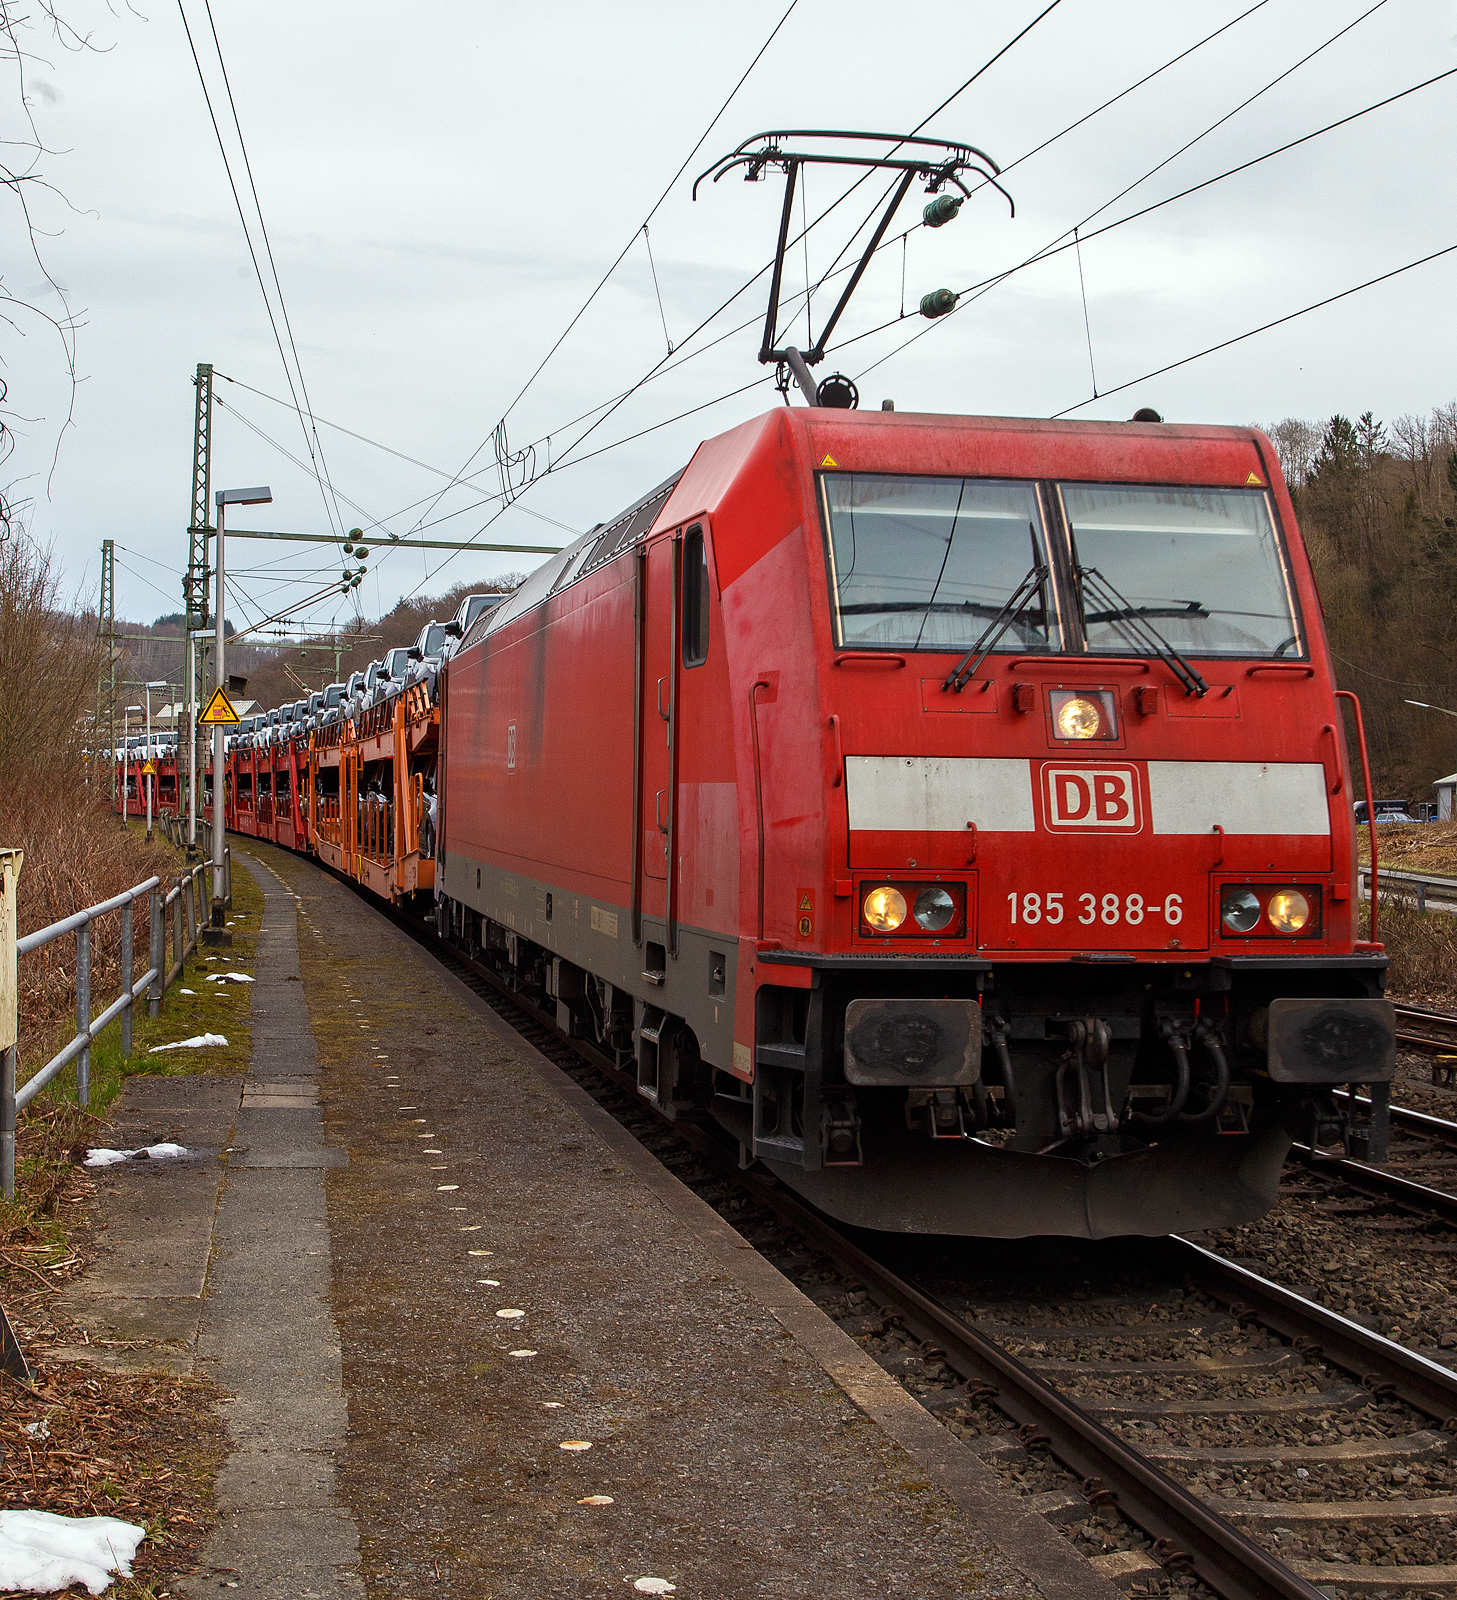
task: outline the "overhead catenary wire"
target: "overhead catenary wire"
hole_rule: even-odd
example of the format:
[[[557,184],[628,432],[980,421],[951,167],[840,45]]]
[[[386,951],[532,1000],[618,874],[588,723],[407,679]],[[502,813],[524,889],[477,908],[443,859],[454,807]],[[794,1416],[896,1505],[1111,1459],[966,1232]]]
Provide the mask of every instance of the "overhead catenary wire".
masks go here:
[[[967,79],[924,118],[920,121],[912,131],[912,135],[918,133],[937,115],[951,104],[974,83],[993,65],[1007,54],[1018,43],[1030,33],[1053,11],[1057,8],[1062,0],[1050,0],[1043,10],[1019,31],[990,57]],[[792,11],[797,0],[792,0],[792,3],[754,59],[737,84],[697,142],[655,204],[652,212],[649,213],[649,221],[651,216],[661,205],[691,161],[729,105],[743,83],[773,39]],[[600,417],[575,440],[548,470],[556,470],[557,467],[565,462],[565,458],[572,455],[589,436],[629,398],[651,379],[667,358],[653,364],[655,365],[640,379],[606,409]],[[586,311],[586,305],[584,305],[557,343],[548,354],[536,371],[528,381],[527,388],[549,360],[579,318]],[[851,185],[849,189],[828,206],[825,210],[816,220],[815,226],[835,210],[838,205],[864,181],[863,177]],[[626,254],[626,248],[595,288],[588,300],[587,305],[594,299],[625,254]],[[766,264],[752,280],[741,289],[736,292],[725,305],[729,304],[769,268]],[[516,491],[518,495],[538,479],[538,475],[532,477],[526,484]],[[508,408],[508,414],[525,392],[525,386]],[[484,448],[484,443],[472,454],[471,461],[479,452],[479,448]],[[706,322],[700,324],[695,334],[707,325]],[[806,306],[806,313],[808,316],[808,306]],[[719,315],[718,310],[713,315]],[[745,387],[753,387],[756,385],[749,385]],[[808,303],[808,294],[805,299]],[[494,516],[489,520],[494,521]],[[689,335],[690,339],[695,335]],[[465,465],[469,466],[469,460]],[[600,452],[592,452],[596,454]]]
[[[227,68],[226,62],[209,0],[203,0],[250,190],[253,200],[278,302],[309,422],[307,434],[311,434],[323,480],[333,497],[334,491],[321,439],[319,440],[306,380],[300,359],[274,254]],[[343,530],[343,520],[335,505],[335,514],[339,529]]]
[[[1080,236],[1082,245],[1286,153],[1456,75],[1457,68],[1452,68],[1279,146]],[[911,337],[856,374],[858,380],[955,315],[984,294],[1019,273],[1074,248],[1074,240],[1064,233],[1055,241],[1017,264],[999,271],[959,292],[960,303],[953,311]],[[896,326],[901,319],[896,317],[842,341],[834,349],[841,349]]]
[[[791,1],[741,75],[630,238],[505,409],[493,432],[473,450],[455,478],[462,476],[493,437],[503,438],[506,421],[597,298],[636,242],[640,230],[644,231],[756,67],[796,8],[799,0]]]
[[[1456,252],[1457,244],[1453,244],[1341,291],[1226,340],[1152,370],[1137,378],[1104,390],[1101,395],[1092,396],[1051,415],[1056,420],[1097,400],[1106,398],[1301,317]]]
[[[304,420],[305,412],[298,402],[298,396],[269,293],[222,133],[182,0],[177,0],[179,11],[200,85],[243,231],[247,247],[265,304],[265,309],[301,426],[304,430],[306,445],[312,450]],[[322,476],[317,476],[327,521],[335,525],[335,512]]]
[[[603,413],[582,435],[567,446],[566,450],[554,460],[549,459],[546,470],[547,474],[556,470],[562,465],[566,464],[565,457],[575,451],[584,441],[588,434],[594,431],[596,427],[615,411],[625,400],[629,398],[654,377],[659,375],[665,370],[670,371],[675,370],[685,361],[693,358],[709,349],[738,332],[742,331],[742,327],[751,324],[746,323],[736,328],[705,345],[687,354],[682,354],[684,347],[690,342],[726,309],[730,305],[757,282],[769,268],[772,263],[768,263],[763,267],[715,309],[707,318],[703,319],[687,337],[674,346],[668,338],[665,317],[663,318],[665,342],[669,344],[669,355],[678,354],[680,358],[670,366],[666,366],[667,357],[655,363],[652,369],[645,375],[616,396],[583,414],[573,421],[551,431],[554,435],[571,428],[592,417],[594,413],[599,411]],[[918,131],[926,125],[932,118],[947,107],[997,61],[999,60],[1060,4],[1060,0],[1052,0],[1052,3],[1044,7],[1042,11],[988,58],[981,66],[919,123],[914,131]],[[756,56],[718,112],[693,147],[668,185],[655,203],[648,215],[648,221],[656,213],[678,179],[687,168],[689,164],[708,136],[728,106],[754,66],[761,57],[794,8],[792,3],[765,42]],[[440,521],[444,521],[491,503],[504,497],[498,494],[486,494],[469,506],[459,508],[434,522],[426,521],[424,517],[418,519],[413,531],[419,531],[427,527],[433,526]],[[470,483],[476,474],[468,474],[464,468],[454,474],[450,474],[446,489],[432,497],[425,497],[425,500],[419,501],[393,515],[402,515],[406,511],[411,510],[428,501],[432,504],[438,504],[440,497],[451,488],[463,483]],[[338,424],[331,423],[321,418],[325,425],[332,427],[364,442],[375,444],[380,448],[393,454],[433,472],[440,472],[436,469],[389,447],[367,439],[363,436]],[[630,248],[632,240],[628,245],[593,291],[587,302],[577,314],[564,332],[562,339],[567,335],[590,303],[592,298],[597,294]],[[801,235],[801,240],[805,239],[810,230],[825,220],[857,185],[844,195],[840,196],[815,218],[814,222],[806,224]],[[839,256],[828,272],[821,276],[817,284],[812,285],[809,292],[816,290],[838,268]],[[637,437],[642,437],[642,433],[654,430],[650,428],[628,436],[620,442],[625,443]],[[549,434],[541,437],[533,442],[534,446],[538,447],[553,436]],[[252,390],[279,404],[287,404],[276,397],[269,396],[258,390]],[[523,387],[512,403],[512,408],[525,392],[525,388],[530,386],[528,381],[528,385]],[[511,496],[512,502],[519,504],[519,495],[521,491],[517,490]],[[532,515],[541,516],[529,507],[521,506],[521,509]],[[545,366],[545,362],[560,344],[560,338],[541,365]],[[732,396],[725,396],[705,404],[710,405],[721,403],[721,400]],[[401,547],[408,543],[408,535],[398,541]],[[593,451],[585,459],[589,459],[601,453],[601,451]],[[228,381],[237,383],[239,380],[228,378],[226,374],[219,374]],[[857,237],[865,225],[863,222],[852,238]],[[485,526],[489,526],[495,519],[493,515]],[[533,483],[540,474],[536,474],[529,480]],[[472,454],[471,461],[480,452],[478,450]],[[642,230],[646,233],[647,222],[645,221]],[[706,406],[692,408],[695,410],[706,409]],[[662,312],[661,298],[659,295],[659,307]],[[1259,0],[1259,4],[1267,3],[1267,0]],[[241,387],[250,388],[247,384],[240,384]],[[751,388],[757,385],[751,384],[744,387]],[[381,527],[382,523],[376,523],[372,525]],[[807,303],[809,296],[808,292],[805,297]],[[484,531],[482,527],[477,533]],[[693,414],[689,412],[681,415]],[[839,253],[843,256],[844,250]],[[391,519],[386,517],[385,522]],[[398,547],[392,544],[391,548]],[[740,390],[733,393],[744,392]],[[654,266],[655,283],[656,275]],[[750,322],[758,319],[750,319]],[[537,373],[541,370],[539,366]],[[548,518],[544,520],[555,520]]]
[[[1396,93],[1298,138],[1284,143],[1271,150],[1153,203],[1123,217],[1108,223],[1086,235],[1080,235],[1079,244],[1123,227],[1168,205],[1175,203],[1334,131],[1457,74],[1455,67]],[[1023,261],[1000,271],[962,291],[962,297],[978,297],[1016,274],[1074,247],[1074,241],[1068,238],[1065,243],[1054,242]],[[609,407],[607,411],[559,457],[552,470],[557,470],[592,431],[602,423],[638,388],[652,376],[650,372]],[[893,318],[887,322],[841,341],[833,349],[840,350],[894,326],[901,319]],[[939,324],[938,322],[923,330],[855,375],[859,379]],[[477,504],[490,503],[485,499]],[[653,370],[662,365],[660,361]]]
[[[452,478],[451,473],[347,427],[315,413],[314,419],[319,425],[329,428],[439,477]],[[290,402],[221,372],[215,368],[214,376],[281,407],[292,409]],[[521,510],[528,515],[557,527],[577,537],[581,530],[539,511],[523,506]],[[382,527],[395,517],[415,508],[430,497],[425,497],[373,523],[371,527]],[[471,478],[458,480],[463,483],[472,482]]]

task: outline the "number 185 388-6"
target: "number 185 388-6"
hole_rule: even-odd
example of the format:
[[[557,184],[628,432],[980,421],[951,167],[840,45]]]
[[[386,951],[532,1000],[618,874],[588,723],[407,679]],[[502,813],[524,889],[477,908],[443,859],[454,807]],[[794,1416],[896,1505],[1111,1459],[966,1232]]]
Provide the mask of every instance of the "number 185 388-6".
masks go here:
[[[1140,926],[1149,917],[1160,917],[1167,926],[1178,926],[1184,918],[1182,895],[1173,892],[1148,898],[1137,892],[1085,892],[1081,893],[1012,891],[1007,894],[1012,923],[1058,925],[1070,916],[1080,925],[1089,926],[1096,924]]]

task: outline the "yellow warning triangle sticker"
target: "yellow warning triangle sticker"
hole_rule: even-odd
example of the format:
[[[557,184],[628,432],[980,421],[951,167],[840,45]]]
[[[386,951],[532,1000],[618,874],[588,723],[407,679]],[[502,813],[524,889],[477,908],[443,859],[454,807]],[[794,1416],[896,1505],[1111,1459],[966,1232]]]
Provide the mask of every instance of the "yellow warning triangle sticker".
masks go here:
[[[833,457],[827,454],[823,459],[821,463],[821,467],[837,467],[838,464]]]
[[[1264,486],[1263,480],[1255,473],[1252,470],[1248,475],[1245,481],[1247,486]]]
[[[224,691],[220,686],[214,692],[206,707],[198,719],[200,725],[239,725],[240,718]]]

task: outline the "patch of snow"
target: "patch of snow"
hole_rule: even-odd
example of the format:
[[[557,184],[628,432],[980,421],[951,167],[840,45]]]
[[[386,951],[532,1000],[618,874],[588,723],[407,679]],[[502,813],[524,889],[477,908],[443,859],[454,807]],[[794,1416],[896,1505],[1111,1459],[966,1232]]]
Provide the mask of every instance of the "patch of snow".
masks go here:
[[[515,1308],[506,1308],[499,1310],[495,1313],[498,1318],[509,1320],[515,1320],[523,1318],[526,1314],[523,1310]]]
[[[50,1438],[49,1418],[42,1418],[37,1421],[25,1425],[23,1431],[29,1436],[38,1440],[45,1440]]]
[[[101,1516],[75,1518],[34,1510],[4,1510],[0,1512],[0,1589],[52,1594],[81,1582],[93,1596],[102,1594],[111,1583],[113,1572],[130,1579],[132,1561],[146,1529],[119,1519]]]
[[[226,972],[208,975],[207,981],[218,983],[228,982],[245,983],[251,983],[255,981],[252,976],[237,972],[230,971]]]
[[[605,1506],[615,1504],[613,1497],[601,1494],[588,1496],[578,1500],[578,1505],[593,1506]]]
[[[568,1440],[559,1443],[559,1449],[570,1452],[579,1453],[592,1449],[592,1442],[583,1440]]]
[[[197,1049],[211,1047],[227,1047],[228,1041],[225,1036],[213,1034],[209,1032],[181,1041],[151,1047],[149,1053],[156,1053],[178,1049]]]
[[[195,991],[188,988],[182,988],[180,991],[181,994],[191,996],[195,995]]]
[[[636,1580],[633,1586],[637,1591],[650,1594],[670,1594],[676,1592],[676,1586],[667,1580],[661,1578],[644,1576]]]
[[[102,1148],[89,1150],[83,1164],[87,1167],[98,1168],[120,1163],[136,1158],[159,1160],[186,1158],[190,1153],[186,1148],[174,1143],[164,1143],[133,1150],[118,1150]]]

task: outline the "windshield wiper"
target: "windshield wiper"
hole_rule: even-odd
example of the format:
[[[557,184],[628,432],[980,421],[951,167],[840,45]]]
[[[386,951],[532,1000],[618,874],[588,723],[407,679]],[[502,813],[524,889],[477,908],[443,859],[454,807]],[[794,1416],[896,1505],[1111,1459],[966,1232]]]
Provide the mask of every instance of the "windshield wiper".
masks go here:
[[[1049,575],[1048,566],[1041,564],[1034,564],[976,642],[944,681],[943,688],[960,693],[1009,627],[1015,624],[1021,614],[1042,591],[1042,587]]]
[[[1106,621],[1140,654],[1151,650],[1163,660],[1183,685],[1187,694],[1202,696],[1209,692],[1209,685],[1203,677],[1138,608],[1134,607],[1096,568],[1077,566],[1076,571],[1084,592],[1106,611],[1095,618],[1085,616],[1085,621],[1095,620]]]

